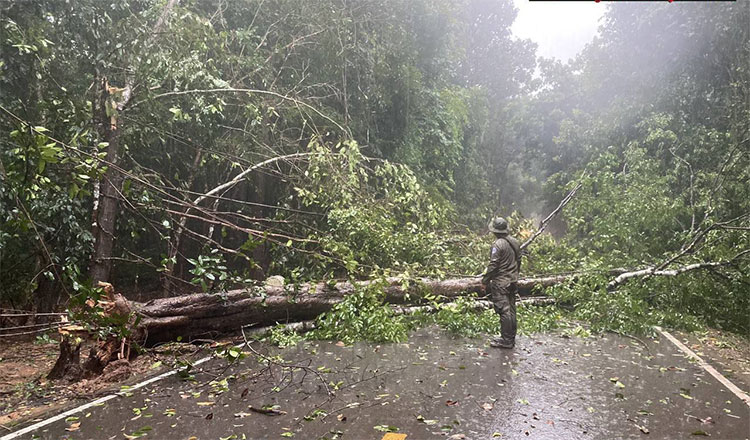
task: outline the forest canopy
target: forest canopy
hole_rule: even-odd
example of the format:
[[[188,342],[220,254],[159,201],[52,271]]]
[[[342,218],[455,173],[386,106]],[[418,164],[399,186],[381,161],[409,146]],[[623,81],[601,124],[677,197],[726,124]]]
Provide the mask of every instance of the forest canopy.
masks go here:
[[[200,291],[220,293],[280,275],[289,283],[389,276],[446,278],[480,273],[488,253],[487,220],[498,213],[509,217],[515,235],[526,238],[572,188],[581,186],[547,233],[539,237],[524,258],[523,274],[536,275],[576,272],[585,275],[550,289],[548,294],[574,306],[574,315],[604,329],[631,330],[654,324],[688,327],[710,325],[750,335],[750,38],[748,2],[669,4],[609,4],[595,39],[569,62],[537,57],[535,43],[515,37],[510,29],[518,12],[510,1],[472,0],[309,0],[127,0],[115,2],[3,1],[0,14],[0,306],[50,311],[91,295],[98,280],[110,282],[127,295],[141,299]],[[611,276],[613,268],[636,275]]]

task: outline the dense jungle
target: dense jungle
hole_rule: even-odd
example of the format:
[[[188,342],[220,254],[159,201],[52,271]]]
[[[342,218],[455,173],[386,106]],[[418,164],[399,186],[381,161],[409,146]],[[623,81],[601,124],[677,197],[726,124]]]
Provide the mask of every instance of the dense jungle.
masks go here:
[[[537,56],[537,45],[510,32],[517,11],[511,2],[484,0],[337,0],[65,1],[0,2],[0,303],[6,312],[66,313],[70,320],[105,334],[123,327],[96,303],[107,294],[98,282],[107,282],[133,302],[203,292],[231,301],[227,293],[239,289],[264,298],[269,285],[291,292],[310,283],[354,282],[356,293],[321,320],[317,336],[335,339],[400,340],[409,326],[384,305],[384,287],[395,278],[405,287],[422,279],[445,280],[477,276],[485,269],[491,240],[486,221],[503,214],[521,241],[534,237],[523,256],[522,277],[563,276],[561,281],[536,290],[559,305],[528,312],[527,325],[553,326],[563,315],[598,330],[648,334],[653,324],[689,330],[709,327],[750,335],[750,37],[748,2],[608,4],[595,38],[569,62]],[[471,321],[481,329],[488,317],[471,315],[473,296],[460,298],[465,313],[444,322]],[[540,236],[535,234],[561,201],[565,202]],[[439,295],[424,294],[425,301],[440,302]],[[50,328],[31,327],[35,336]]]

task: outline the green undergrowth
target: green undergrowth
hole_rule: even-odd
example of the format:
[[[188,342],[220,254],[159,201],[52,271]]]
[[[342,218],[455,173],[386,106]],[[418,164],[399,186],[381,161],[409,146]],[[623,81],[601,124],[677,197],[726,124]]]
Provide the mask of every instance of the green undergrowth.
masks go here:
[[[688,297],[691,293],[686,289],[660,289],[646,283],[633,283],[622,287],[615,291],[610,291],[606,288],[609,278],[603,275],[591,275],[568,283],[564,283],[547,289],[545,293],[559,302],[572,305],[571,318],[587,323],[593,332],[611,331],[636,335],[649,335],[653,333],[653,326],[661,326],[689,331],[699,330],[705,327],[705,318],[717,315],[716,310],[694,308],[693,299]]]
[[[398,314],[385,302],[384,281],[379,281],[358,289],[316,320],[316,329],[302,336],[281,326],[273,328],[266,337],[267,341],[282,347],[293,345],[302,339],[321,340],[335,340],[350,344],[358,341],[379,342],[406,342],[410,331],[422,327],[437,325],[451,335],[474,338],[489,335],[500,334],[500,323],[498,315],[491,309],[481,309],[474,294],[457,298],[450,302],[438,302],[439,298],[435,298],[427,305],[432,306],[409,314]],[[524,334],[549,331],[569,325],[563,310],[553,306],[527,305],[520,302],[517,309],[519,324],[519,333]]]
[[[325,313],[318,318],[316,324],[316,329],[306,335],[310,339],[338,340],[348,344],[361,340],[373,342],[403,342],[407,340],[410,324],[405,316],[399,316],[384,302],[385,296],[383,289],[385,282],[381,281],[371,283],[364,287],[358,287],[355,292],[333,307],[329,312]]]
[[[676,294],[674,290],[660,290],[658,296],[645,284],[632,283],[613,292],[606,290],[606,284],[609,279],[606,275],[589,275],[573,282],[563,283],[548,289],[544,292],[563,306],[549,305],[534,305],[521,302],[517,305],[518,330],[521,335],[560,330],[572,336],[582,336],[609,331],[634,335],[652,335],[654,325],[689,331],[702,330],[707,324],[701,320],[701,314],[714,312],[689,309],[692,304]],[[316,329],[302,336],[279,325],[268,334],[265,340],[282,347],[294,345],[303,339],[340,341],[349,344],[359,341],[376,342],[405,342],[413,329],[437,325],[449,335],[476,338],[500,333],[500,319],[494,310],[480,307],[475,293],[450,299],[426,296],[423,308],[408,314],[398,314],[385,300],[385,281],[381,280],[358,288],[350,295],[316,320]]]

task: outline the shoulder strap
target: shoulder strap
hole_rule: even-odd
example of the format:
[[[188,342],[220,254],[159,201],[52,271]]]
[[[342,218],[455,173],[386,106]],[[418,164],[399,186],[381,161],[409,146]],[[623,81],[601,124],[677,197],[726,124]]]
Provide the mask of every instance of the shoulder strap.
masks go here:
[[[510,246],[513,250],[516,260],[516,261],[520,261],[520,256],[519,258],[520,252],[520,248],[510,240],[509,241],[508,236],[506,236],[500,237],[505,240]]]

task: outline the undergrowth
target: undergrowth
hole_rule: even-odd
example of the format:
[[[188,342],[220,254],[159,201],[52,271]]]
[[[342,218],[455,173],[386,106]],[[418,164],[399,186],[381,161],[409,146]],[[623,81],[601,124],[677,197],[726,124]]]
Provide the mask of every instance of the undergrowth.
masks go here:
[[[409,331],[416,328],[437,325],[451,335],[474,338],[484,335],[500,334],[500,323],[498,315],[491,309],[481,309],[474,294],[456,298],[452,302],[441,303],[433,300],[431,310],[422,310],[406,315],[398,315],[384,300],[384,280],[361,287],[357,287],[354,293],[350,295],[316,320],[316,329],[306,334],[305,339],[337,340],[349,344],[359,341],[380,342],[403,342],[407,340]],[[549,331],[566,325],[566,317],[561,310],[553,306],[537,306],[520,303],[517,308],[519,323],[519,333],[524,334]],[[265,339],[275,345],[284,347],[296,344],[303,338],[281,326],[276,326]]]
[[[692,313],[687,312],[683,304],[677,303],[674,299],[658,304],[652,288],[634,283],[620,288],[616,291],[607,291],[606,286],[609,278],[603,275],[590,275],[571,282],[559,284],[547,289],[545,293],[559,302],[573,305],[572,318],[588,323],[592,332],[612,331],[622,333],[638,335],[651,334],[655,325],[691,331],[701,329],[703,325],[698,317],[699,311]],[[678,295],[684,292],[676,292],[671,297],[679,299]]]
[[[384,304],[385,295],[383,288],[385,284],[385,280],[381,280],[362,287],[357,287],[355,293],[349,295],[342,301],[338,303],[328,312],[320,316],[316,322],[316,329],[306,335],[310,339],[318,339],[337,340],[348,344],[361,340],[372,342],[406,342],[410,327],[405,317],[396,315],[389,305]]]
[[[608,275],[592,274],[567,283],[562,283],[546,289],[545,293],[566,306],[517,304],[518,332],[524,334],[546,332],[561,328],[565,333],[576,336],[585,336],[595,333],[610,331],[634,335],[652,334],[655,325],[692,331],[704,328],[706,324],[701,321],[701,310],[690,310],[685,303],[683,290],[656,296],[646,283],[632,283],[613,292],[606,290]],[[354,292],[317,319],[315,330],[305,335],[305,339],[337,340],[349,344],[359,341],[380,342],[405,342],[409,332],[415,328],[436,325],[452,335],[473,338],[500,333],[500,320],[494,310],[480,307],[474,294],[456,298],[449,302],[440,302],[441,298],[428,297],[430,307],[407,315],[399,315],[384,301],[386,281],[382,280],[358,287]],[[276,345],[287,346],[296,344],[302,337],[280,327],[272,330],[267,339]]]

